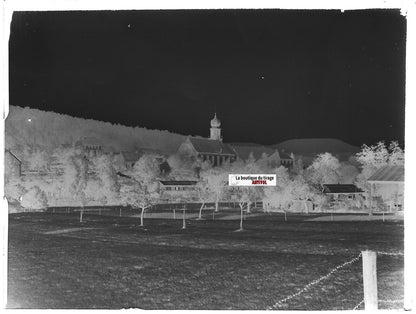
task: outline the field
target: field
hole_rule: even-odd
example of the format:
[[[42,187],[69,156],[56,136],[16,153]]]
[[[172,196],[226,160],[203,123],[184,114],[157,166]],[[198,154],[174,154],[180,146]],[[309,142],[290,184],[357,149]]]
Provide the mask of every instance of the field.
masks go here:
[[[78,213],[23,213],[9,216],[8,285],[8,308],[80,308],[111,309],[130,308],[153,309],[207,309],[264,310],[286,297],[292,295],[309,283],[327,274],[335,267],[357,256],[361,250],[369,249],[381,252],[403,252],[403,221],[307,221],[318,216],[289,216],[286,223],[282,214],[248,216],[244,223],[244,231],[236,232],[240,222],[220,215],[214,221],[209,214],[206,220],[187,220],[186,229],[182,229],[182,219],[145,219],[145,226],[140,228],[138,218],[90,214],[84,215],[85,222],[80,223]],[[292,310],[352,310],[363,298],[361,259],[340,269],[299,295],[279,304],[275,309]],[[379,255],[377,260],[379,309],[403,308],[403,255]]]

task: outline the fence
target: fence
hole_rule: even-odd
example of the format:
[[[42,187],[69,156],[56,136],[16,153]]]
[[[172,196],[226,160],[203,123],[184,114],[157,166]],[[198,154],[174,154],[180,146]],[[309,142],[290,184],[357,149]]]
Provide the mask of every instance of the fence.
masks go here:
[[[300,289],[293,293],[277,301],[272,305],[266,308],[266,310],[273,310],[278,309],[292,300],[309,291],[323,281],[331,277],[341,269],[348,267],[348,266],[357,262],[362,258],[363,274],[363,297],[351,310],[356,310],[364,308],[367,310],[373,310],[378,309],[378,304],[404,304],[404,300],[400,299],[392,300],[379,300],[377,293],[377,274],[376,263],[377,255],[396,256],[404,256],[403,252],[386,252],[362,251],[362,252],[333,268],[326,274],[308,283]],[[186,229],[186,214],[187,208],[175,206],[172,209],[173,220],[177,217],[183,221],[182,229]],[[84,212],[95,211],[100,208],[84,208],[84,210],[76,209],[71,211],[80,211],[80,222],[82,222],[82,216]],[[211,207],[213,216],[215,213],[215,207]],[[287,221],[286,211],[285,213],[285,221]],[[107,210],[112,210],[111,208],[107,208]],[[120,217],[121,215],[121,207],[120,209]]]
[[[363,278],[364,294],[363,299],[351,310],[357,310],[361,308],[364,303],[365,310],[374,310],[378,309],[378,304],[380,303],[399,304],[405,302],[402,300],[378,300],[377,293],[377,282],[376,261],[377,253],[380,255],[400,256],[404,256],[404,254],[400,252],[385,252],[363,251],[356,256],[333,268],[326,274],[307,284],[296,292],[279,300],[265,310],[275,310],[286,304],[291,300],[305,293],[324,280],[327,279],[341,269],[362,259],[363,263]]]

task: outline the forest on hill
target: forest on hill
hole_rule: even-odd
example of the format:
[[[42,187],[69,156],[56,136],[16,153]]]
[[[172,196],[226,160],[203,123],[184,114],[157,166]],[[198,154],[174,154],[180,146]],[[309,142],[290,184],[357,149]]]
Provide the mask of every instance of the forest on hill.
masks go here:
[[[6,148],[14,151],[18,153],[23,151],[25,147],[29,147],[44,150],[51,150],[66,144],[72,145],[84,137],[95,138],[102,145],[113,151],[133,151],[141,149],[146,149],[162,151],[167,153],[174,152],[184,140],[186,136],[173,133],[163,130],[151,130],[140,127],[128,127],[122,125],[88,119],[78,118],[52,112],[47,112],[26,107],[10,106],[8,116],[5,124]]]

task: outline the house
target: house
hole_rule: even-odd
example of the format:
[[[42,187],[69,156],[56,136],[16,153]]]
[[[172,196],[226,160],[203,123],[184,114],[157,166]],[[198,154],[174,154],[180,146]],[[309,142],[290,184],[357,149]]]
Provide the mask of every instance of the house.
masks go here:
[[[237,154],[229,145],[225,144],[220,141],[216,140],[201,138],[196,138],[190,137],[179,147],[178,151],[179,155],[189,157],[193,157],[202,161],[208,161],[214,166],[219,166],[228,161],[231,162],[235,161],[237,158]]]
[[[246,143],[236,143],[234,144],[230,144],[237,154],[238,158],[245,161],[251,156],[256,160],[261,158],[266,157],[270,167],[274,168],[282,165],[290,169],[293,165],[293,161],[290,155],[286,153],[277,151],[279,150],[270,147],[261,145]]]
[[[404,200],[404,165],[395,165],[393,166],[384,166],[377,170],[367,181],[370,185],[370,205],[372,208],[379,207],[387,209],[391,211],[396,210],[403,210]]]
[[[293,166],[294,159],[291,155],[287,153],[283,150],[279,153],[280,157],[280,165],[285,166],[287,168],[292,168]]]
[[[85,157],[91,157],[99,155],[102,151],[102,146],[101,141],[94,137],[84,136],[76,143],[76,146],[80,146],[84,151],[85,153]]]
[[[366,199],[365,192],[353,184],[322,184],[323,193],[329,197],[330,206],[335,207],[362,207]]]
[[[238,158],[246,162],[250,157],[257,161],[262,158],[266,159],[268,164],[272,167],[278,167],[281,162],[279,151],[275,149],[266,146],[254,144],[246,143],[237,143],[233,144],[230,144],[236,153]]]
[[[237,159],[237,155],[233,148],[230,145],[223,143],[221,133],[221,123],[215,114],[213,119],[211,121],[210,138],[204,138],[190,137],[183,143],[182,143],[178,149],[178,154],[181,156],[194,159],[198,159],[202,161],[209,161],[214,166],[219,166],[228,161],[232,162]]]
[[[193,180],[161,180],[160,183],[159,189],[161,197],[161,200],[171,202],[186,200],[196,200],[198,196],[198,191],[197,182],[199,181]]]
[[[366,193],[353,184],[323,184],[323,193],[331,197],[332,200],[347,200],[345,199],[353,200],[357,198],[358,196],[362,196]]]

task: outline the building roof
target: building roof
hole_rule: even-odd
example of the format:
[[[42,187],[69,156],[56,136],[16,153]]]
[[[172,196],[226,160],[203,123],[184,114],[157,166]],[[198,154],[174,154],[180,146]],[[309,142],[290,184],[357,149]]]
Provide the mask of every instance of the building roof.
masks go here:
[[[353,184],[323,184],[323,193],[362,193],[364,192]]]
[[[217,117],[215,112],[214,118],[213,118],[210,123],[212,128],[219,128],[221,126],[221,122]]]
[[[117,175],[125,178],[130,178],[131,180],[132,177],[128,175],[124,174],[120,172],[117,172]]]
[[[198,153],[216,154],[223,155],[236,155],[236,153],[233,148],[229,145],[217,140],[202,138],[195,138],[191,137],[189,139],[195,149]]]
[[[279,154],[281,159],[292,159],[291,155],[283,151],[279,152]]]
[[[138,160],[139,158],[139,154],[137,152],[133,152],[125,151],[123,152],[121,152],[121,153],[123,157],[126,162],[134,162]]]
[[[171,186],[183,186],[196,185],[197,183],[197,181],[187,180],[170,180],[168,181],[160,181],[161,184]]]
[[[4,151],[10,154],[10,155],[20,163],[22,163],[21,159],[19,158],[12,152],[8,149],[7,149]]]
[[[404,166],[396,165],[394,166],[384,166],[376,171],[368,180],[368,181],[372,181],[377,182],[377,181],[398,182],[404,182]]]

